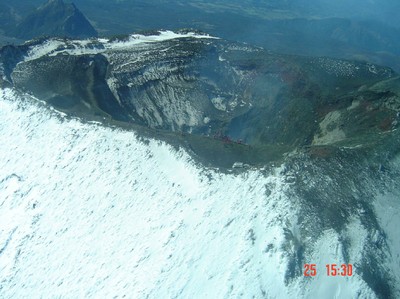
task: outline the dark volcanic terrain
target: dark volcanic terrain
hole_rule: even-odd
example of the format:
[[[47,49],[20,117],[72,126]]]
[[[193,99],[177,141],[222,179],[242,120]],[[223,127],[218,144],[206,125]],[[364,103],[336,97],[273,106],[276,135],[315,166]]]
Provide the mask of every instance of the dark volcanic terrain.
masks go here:
[[[15,87],[28,92],[52,105],[59,110],[88,119],[98,119],[120,125],[151,129],[149,135],[162,132],[175,140],[182,139],[182,134],[189,134],[184,142],[197,154],[215,157],[226,166],[237,160],[252,164],[274,159],[297,148],[354,147],[365,146],[383,134],[396,128],[399,120],[400,104],[398,75],[390,69],[372,64],[327,58],[311,58],[275,54],[259,48],[183,31],[176,33],[163,31],[116,38],[112,40],[98,39],[86,40],[48,39],[36,40],[19,47],[11,46],[3,47],[0,52],[2,85]],[[234,152],[231,158],[225,158],[224,152]],[[221,152],[220,156],[212,153]]]

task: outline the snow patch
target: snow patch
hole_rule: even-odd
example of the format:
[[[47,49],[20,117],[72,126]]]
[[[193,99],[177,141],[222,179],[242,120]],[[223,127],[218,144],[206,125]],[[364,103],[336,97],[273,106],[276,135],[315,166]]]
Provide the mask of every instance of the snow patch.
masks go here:
[[[353,100],[351,106],[347,107],[348,112],[349,111],[354,109],[360,106],[360,101],[358,100]]]
[[[107,84],[111,91],[114,96],[114,97],[118,102],[121,106],[122,104],[119,95],[117,91],[118,90],[118,86],[117,85],[118,81],[117,79],[113,77],[109,77],[108,79],[107,77]],[[128,85],[129,87],[129,84]]]
[[[226,111],[227,109],[225,102],[225,99],[221,97],[215,97],[211,99],[212,104],[213,104],[216,109],[222,111]]]
[[[336,264],[340,269],[340,265],[346,264],[343,256],[338,233],[333,230],[327,230],[322,237],[317,240],[314,245],[315,250],[313,255],[308,258],[309,262],[316,264],[317,274],[315,277],[308,277],[310,278],[301,289],[303,290],[302,298],[333,298],[337,299],[342,298],[355,298],[356,294],[361,298],[377,298],[373,293],[371,289],[353,269],[353,275],[349,277],[345,276],[328,276],[327,273],[326,264]],[[355,235],[351,235],[355,238],[359,238]],[[358,289],[358,293],[354,291]],[[357,232],[352,232],[357,234]]]

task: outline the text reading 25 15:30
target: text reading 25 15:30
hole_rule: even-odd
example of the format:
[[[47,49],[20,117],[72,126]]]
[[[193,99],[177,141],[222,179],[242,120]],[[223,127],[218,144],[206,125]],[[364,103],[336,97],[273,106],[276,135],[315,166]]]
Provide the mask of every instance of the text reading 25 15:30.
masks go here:
[[[326,269],[326,275],[329,276],[352,276],[353,274],[353,268],[352,264],[343,264],[339,265],[335,264],[327,264],[325,265]],[[317,269],[316,264],[304,264],[304,273],[303,271],[304,276],[313,277],[317,275]]]

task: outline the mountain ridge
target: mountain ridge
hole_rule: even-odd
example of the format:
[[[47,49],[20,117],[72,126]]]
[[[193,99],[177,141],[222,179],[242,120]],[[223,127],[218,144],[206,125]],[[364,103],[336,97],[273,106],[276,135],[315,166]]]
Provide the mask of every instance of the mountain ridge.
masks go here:
[[[372,64],[320,57],[315,58],[275,54],[259,48],[192,33],[185,31],[180,32],[162,31],[155,35],[130,35],[119,40],[97,39],[88,40],[44,39],[19,47],[0,50],[0,60],[3,66],[3,83],[28,91],[62,111],[85,118],[109,120],[123,126],[135,125],[174,134],[186,134],[193,144],[197,144],[196,151],[206,155],[215,148],[224,149],[218,145],[229,145],[242,154],[250,150],[249,146],[258,151],[264,148],[275,158],[277,150],[283,153],[299,147],[366,146],[377,138],[382,133],[389,132],[397,127],[400,98],[394,84],[398,75],[390,69]],[[196,138],[207,138],[208,150],[201,150],[202,144]],[[248,154],[246,159],[249,163],[253,158]]]
[[[27,39],[36,38],[42,36],[63,36],[75,38],[97,37],[97,32],[78,8],[72,3],[68,4],[61,0],[49,0],[48,2],[39,7],[33,12],[22,20],[16,27],[15,32],[15,36],[22,39]]]

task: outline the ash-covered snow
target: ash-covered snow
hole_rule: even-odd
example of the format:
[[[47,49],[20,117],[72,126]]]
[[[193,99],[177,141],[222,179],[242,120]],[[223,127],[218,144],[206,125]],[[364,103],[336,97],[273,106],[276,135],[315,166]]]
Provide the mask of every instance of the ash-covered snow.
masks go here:
[[[343,262],[338,233],[328,229],[316,240],[303,240],[314,246],[307,262],[318,264],[320,271],[316,278],[299,276],[290,282],[285,281],[288,264],[287,244],[285,228],[289,227],[297,238],[302,238],[296,231],[299,210],[294,199],[287,195],[288,185],[280,167],[267,173],[260,170],[248,170],[239,174],[225,174],[197,165],[185,151],[177,151],[167,144],[154,140],[144,141],[132,132],[67,118],[34,99],[8,89],[0,91],[0,257],[0,298],[153,298],[358,298],[377,298],[359,275],[347,278],[325,276],[324,263]],[[363,228],[356,217],[349,225],[346,232],[354,244],[354,251],[349,254],[356,260],[365,240]]]

